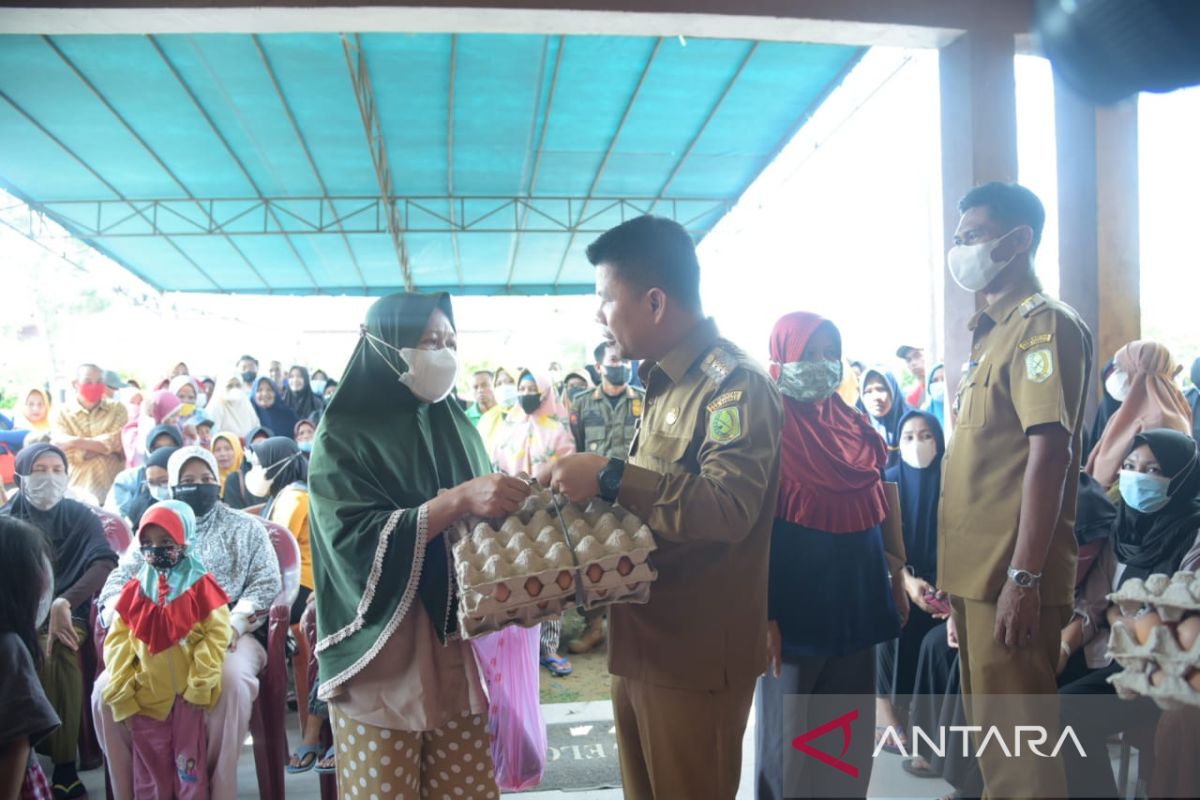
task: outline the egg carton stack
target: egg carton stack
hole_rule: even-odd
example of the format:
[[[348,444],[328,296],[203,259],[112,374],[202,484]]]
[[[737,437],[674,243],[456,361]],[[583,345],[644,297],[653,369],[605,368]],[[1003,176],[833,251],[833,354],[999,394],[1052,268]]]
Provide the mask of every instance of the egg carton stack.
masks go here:
[[[1124,668],[1109,680],[1124,699],[1140,696],[1150,697],[1163,709],[1170,710],[1187,705],[1200,707],[1200,614],[1200,574],[1180,571],[1169,577],[1161,574],[1152,575],[1145,580],[1131,578],[1109,597],[1125,616],[1141,615],[1134,627],[1123,624],[1114,625],[1109,642],[1109,654]]]
[[[467,639],[514,623],[529,627],[577,605],[590,609],[615,603],[645,603],[657,574],[648,560],[656,546],[652,532],[640,519],[617,506],[596,499],[583,510],[561,499],[557,506],[547,489],[530,496],[518,513],[504,520],[498,529],[483,520],[460,524],[452,549],[460,594],[459,615],[460,630]]]

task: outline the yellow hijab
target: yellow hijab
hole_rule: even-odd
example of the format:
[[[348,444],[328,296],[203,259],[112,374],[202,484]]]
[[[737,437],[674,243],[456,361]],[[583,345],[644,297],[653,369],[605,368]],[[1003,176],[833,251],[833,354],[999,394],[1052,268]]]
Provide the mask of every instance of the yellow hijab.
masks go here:
[[[223,496],[227,476],[240,470],[244,461],[244,451],[238,435],[230,432],[222,432],[214,435],[212,445],[214,449],[217,441],[225,441],[232,447],[234,454],[234,460],[232,466],[227,469],[218,466],[219,475],[218,476],[221,488],[221,495]]]
[[[50,431],[51,409],[51,400],[48,392],[39,387],[32,387],[20,395],[20,405],[16,410],[15,428],[20,429],[25,429],[42,432]],[[25,414],[25,404],[30,396],[36,393],[42,397],[45,407],[44,417],[38,422],[29,421]]]

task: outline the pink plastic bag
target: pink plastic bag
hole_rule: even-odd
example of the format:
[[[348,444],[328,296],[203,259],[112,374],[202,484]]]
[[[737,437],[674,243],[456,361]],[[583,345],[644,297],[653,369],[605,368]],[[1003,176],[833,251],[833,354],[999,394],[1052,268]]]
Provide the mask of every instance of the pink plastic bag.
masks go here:
[[[544,772],[547,756],[547,735],[539,697],[539,627],[525,628],[511,624],[497,632],[471,640],[489,696],[489,729],[496,779],[500,788],[511,791],[528,789],[539,785]]]

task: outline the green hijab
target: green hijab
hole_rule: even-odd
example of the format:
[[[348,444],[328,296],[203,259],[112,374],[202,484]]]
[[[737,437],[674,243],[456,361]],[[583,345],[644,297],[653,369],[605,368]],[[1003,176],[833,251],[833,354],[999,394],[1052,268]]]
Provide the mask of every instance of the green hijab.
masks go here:
[[[419,598],[443,643],[457,631],[456,602],[448,544],[443,536],[429,546],[416,547],[420,533],[427,540],[439,532],[421,530],[426,522],[420,507],[444,490],[492,471],[483,443],[453,395],[433,405],[420,402],[396,377],[408,368],[394,348],[416,347],[433,311],[440,308],[454,325],[449,295],[403,294],[384,296],[369,309],[363,330],[390,346],[372,347],[362,335],[316,433],[309,471],[311,542],[317,604],[317,633],[322,697],[327,697],[369,663]]]

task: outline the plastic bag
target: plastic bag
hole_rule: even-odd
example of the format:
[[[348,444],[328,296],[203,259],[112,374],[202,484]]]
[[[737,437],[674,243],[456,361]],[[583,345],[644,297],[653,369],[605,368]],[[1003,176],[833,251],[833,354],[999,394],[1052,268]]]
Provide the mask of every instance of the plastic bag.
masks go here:
[[[496,780],[500,788],[511,791],[528,789],[537,786],[542,778],[547,760],[547,736],[539,698],[539,626],[528,628],[511,625],[497,632],[471,640],[489,696],[489,730]]]

